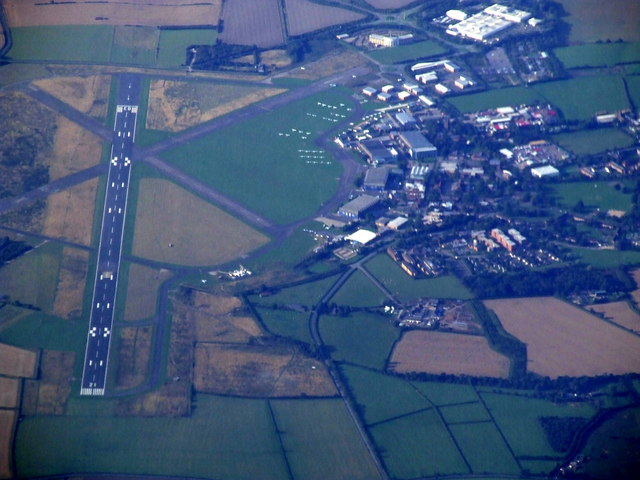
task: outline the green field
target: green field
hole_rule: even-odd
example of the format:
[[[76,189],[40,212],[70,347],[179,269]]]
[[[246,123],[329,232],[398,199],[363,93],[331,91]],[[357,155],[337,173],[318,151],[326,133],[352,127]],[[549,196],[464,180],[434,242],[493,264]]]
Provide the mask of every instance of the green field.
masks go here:
[[[562,204],[568,207],[572,207],[580,200],[584,203],[585,207],[591,208],[595,208],[606,211],[613,209],[616,210],[628,211],[632,208],[631,195],[623,192],[614,188],[614,183],[608,182],[573,182],[569,183],[561,183],[553,185],[553,189]]]
[[[411,478],[450,474],[459,474],[470,473],[460,453],[437,414],[434,410],[429,410],[378,425],[370,429],[375,442],[382,451],[382,457],[392,478],[410,479]]]
[[[13,46],[9,52],[8,56],[13,59],[22,60],[36,60],[69,61],[97,63],[105,63],[110,61],[114,30],[112,26],[102,25],[98,26],[75,25],[69,26],[17,27],[11,29],[13,40]]]
[[[369,307],[382,305],[387,298],[362,272],[356,271],[351,275],[347,281],[331,299],[330,302],[340,305],[345,305],[353,307]]]
[[[634,105],[636,109],[640,108],[640,75],[636,75],[637,76],[632,76],[626,77],[627,88],[629,93],[630,98]],[[640,74],[640,70],[637,72]]]
[[[87,416],[45,416],[26,418],[19,426],[16,442],[16,461],[18,475],[22,477],[63,474],[70,472],[90,472],[165,475],[246,480],[259,479],[287,480],[287,471],[276,431],[266,401],[198,395],[192,417],[186,418],[150,418],[134,417],[122,418]]]
[[[275,420],[294,479],[316,480],[366,480],[377,478],[376,468],[342,399],[330,400],[277,400],[271,402]]]
[[[548,82],[532,85],[527,88],[523,87],[513,87],[500,89],[452,98],[447,100],[463,113],[479,111],[503,106],[547,102],[560,109],[567,120],[589,120],[595,113],[603,111],[612,112],[629,108],[622,77],[601,75]]]
[[[17,301],[39,308],[44,311],[51,311],[54,303],[57,285],[59,268],[62,252],[62,246],[54,243],[43,243],[30,251],[0,268],[0,291],[4,295],[8,295],[12,301]]]
[[[432,403],[439,406],[469,402],[476,402],[478,398],[472,386],[466,385],[447,383],[423,382],[413,382],[413,386]]]
[[[470,422],[482,422],[491,421],[490,417],[482,404],[478,402],[473,403],[467,403],[445,406],[440,407],[440,410],[447,424],[454,424]]]
[[[346,317],[336,317],[325,315],[320,318],[320,333],[326,345],[334,348],[332,358],[338,361],[343,361],[378,369],[384,369],[386,360],[389,355],[395,341],[399,338],[400,330],[392,325],[387,317],[374,314],[358,313],[353,313]]]
[[[291,268],[301,261],[306,255],[310,253],[317,244],[312,234],[303,231],[303,227],[299,227],[280,244],[262,254],[251,259],[243,264],[252,270],[263,269],[271,269],[280,267],[285,268]]]
[[[640,42],[622,43],[605,43],[580,45],[558,48],[553,51],[566,68],[612,66],[625,63],[629,63],[640,62]]]
[[[154,66],[156,63],[156,49],[158,44],[159,34],[159,30],[154,27],[145,27],[115,26],[114,31],[113,45],[111,52],[111,62],[117,63],[148,66]]]
[[[268,308],[264,308],[256,307],[257,312],[268,330],[275,335],[291,338],[308,343],[312,343],[312,339],[310,334],[308,325],[309,313],[283,310],[275,310]]]
[[[481,393],[497,424],[512,448],[516,456],[546,456],[557,457],[558,453],[554,451],[548,443],[544,432],[538,419],[543,416],[572,417],[591,417],[595,412],[594,408],[587,404],[556,404],[550,401],[511,395],[488,393]]]
[[[381,48],[367,52],[370,57],[376,61],[385,64],[390,64],[399,63],[431,57],[445,53],[447,50],[435,42],[428,40],[397,47]]]
[[[640,264],[640,251],[627,251],[603,249],[600,250],[576,247],[571,249],[573,255],[576,255],[580,260],[597,268],[612,268],[624,265],[635,265]]]
[[[184,64],[186,60],[186,51],[189,46],[202,44],[209,45],[215,44],[217,35],[217,31],[213,29],[181,29],[177,30],[161,29],[159,37],[157,65],[161,67],[178,67]]]
[[[578,132],[559,134],[552,137],[553,142],[558,144],[576,155],[592,155],[609,150],[627,147],[633,145],[634,139],[623,131],[615,128],[601,128],[603,129],[583,130]]]
[[[410,277],[394,262],[385,254],[380,254],[365,264],[365,268],[389,289],[391,293],[398,296],[403,302],[423,297],[451,299],[468,299],[473,297],[472,293],[455,277],[451,275],[447,275],[434,278],[416,279]]]
[[[243,122],[164,153],[163,157],[187,173],[210,185],[255,211],[279,223],[287,223],[313,214],[319,206],[330,198],[336,190],[342,167],[312,141],[320,132],[328,130],[349,114],[347,103],[351,100],[338,89],[327,91],[293,103],[276,111],[263,113]],[[323,164],[310,162],[328,162]]]
[[[337,280],[337,276],[322,278],[318,280],[304,283],[296,286],[281,289],[275,294],[263,297],[257,296],[251,296],[250,300],[258,304],[269,305],[275,304],[284,305],[303,305],[311,307],[317,304],[325,294]]]
[[[516,475],[520,474],[520,469],[493,422],[453,425],[449,427],[469,464],[475,473],[509,474]]]
[[[401,416],[432,408],[431,404],[408,382],[396,377],[386,375],[362,368],[345,365],[342,370],[348,382],[349,387],[355,397],[356,403],[361,406],[365,423],[369,425],[377,424]]]

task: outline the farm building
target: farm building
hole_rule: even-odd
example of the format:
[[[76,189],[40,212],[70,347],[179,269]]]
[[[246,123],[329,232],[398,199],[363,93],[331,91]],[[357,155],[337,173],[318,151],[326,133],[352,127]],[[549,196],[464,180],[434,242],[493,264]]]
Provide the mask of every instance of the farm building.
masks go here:
[[[365,190],[379,191],[383,191],[386,187],[389,177],[389,168],[385,167],[377,167],[368,169],[365,175],[363,186]]]
[[[433,71],[423,73],[414,75],[415,80],[421,83],[426,84],[433,82],[437,82],[438,81],[438,77],[437,73]]]
[[[390,93],[395,89],[394,85],[388,84],[381,87],[381,91],[385,93]]]
[[[358,218],[365,212],[379,203],[379,198],[369,195],[361,195],[342,206],[338,211],[339,215],[350,218]]]
[[[554,167],[550,165],[545,165],[540,167],[532,168],[531,171],[532,176],[539,178],[548,178],[555,177],[559,175],[559,170]]]
[[[391,100],[392,96],[391,94],[382,92],[377,95],[377,99],[381,101],[387,102]]]
[[[443,84],[441,83],[437,83],[434,88],[437,92],[443,95],[444,95],[450,92],[450,89]]]
[[[416,160],[421,160],[431,158],[435,158],[437,155],[437,148],[426,139],[422,133],[415,131],[409,131],[407,132],[403,132],[398,135],[401,142],[408,148],[410,157]]]
[[[381,140],[375,139],[360,141],[360,149],[363,154],[367,156],[369,163],[376,165],[379,164],[393,162],[396,158],[396,154],[385,146]]]
[[[362,89],[362,93],[370,97],[374,96],[377,92],[377,91],[375,88],[367,86]]]
[[[403,86],[404,89],[409,92],[415,95],[417,95],[421,94],[423,90],[422,89],[419,85],[411,83],[412,84],[406,83]]]
[[[401,91],[397,93],[397,96],[400,101],[403,101],[410,97],[411,97],[412,94],[409,92],[405,91]]]

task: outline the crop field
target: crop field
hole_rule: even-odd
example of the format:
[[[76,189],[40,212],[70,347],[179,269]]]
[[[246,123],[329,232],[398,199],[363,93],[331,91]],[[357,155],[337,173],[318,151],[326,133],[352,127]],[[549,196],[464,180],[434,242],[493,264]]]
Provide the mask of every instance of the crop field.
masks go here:
[[[640,62],[640,42],[622,43],[608,43],[577,45],[555,49],[554,52],[558,58],[566,68],[615,66],[619,64]]]
[[[158,270],[138,264],[131,263],[128,270],[127,283],[126,303],[124,317],[125,321],[138,321],[150,317],[155,313],[158,294],[158,290],[163,282],[172,276],[168,270]]]
[[[591,305],[587,309],[603,314],[608,319],[619,325],[621,325],[638,333],[640,333],[640,315],[636,311],[632,309],[628,302],[624,301],[617,302]]]
[[[258,247],[267,241],[267,237],[256,231],[217,208],[183,189],[168,181],[159,179],[141,179],[135,219],[135,230],[132,254],[162,262],[187,265],[213,265],[230,261]]]
[[[335,360],[344,361],[382,370],[385,368],[386,361],[393,346],[400,334],[400,330],[391,325],[387,317],[375,314],[353,313],[346,317],[321,316],[320,321],[320,333],[325,343],[336,349],[331,355]]]
[[[212,343],[197,343],[195,353],[194,388],[199,392],[256,397],[334,396],[336,390],[322,362],[307,356],[296,348],[287,346],[239,345]]]
[[[116,26],[114,29],[114,35],[111,53],[111,61],[117,63],[150,66],[154,66],[156,62],[156,49],[159,39],[159,29],[152,27],[146,27]]]
[[[339,480],[367,480],[378,478],[377,470],[342,400],[279,400],[271,401],[274,416],[294,479],[322,480],[326,479]]]
[[[640,307],[640,269],[636,269],[630,272],[636,284],[636,288],[633,292],[632,290],[631,295],[633,302],[637,305],[635,306]]]
[[[110,25],[177,26],[202,25],[216,25],[219,17],[222,4],[222,0],[210,0],[206,2],[194,2],[190,0],[156,0],[142,4],[136,3],[124,3],[120,0],[103,0],[98,3],[87,1],[45,3],[40,0],[6,0],[3,5],[11,27],[46,25],[102,25],[106,23]]]
[[[312,343],[312,339],[309,331],[308,322],[309,314],[305,312],[292,311],[286,310],[277,310],[266,308],[256,307],[257,311],[262,321],[270,332],[274,335],[286,337],[308,343]]]
[[[535,373],[552,378],[563,376],[590,376],[610,373],[619,375],[640,371],[640,357],[637,353],[640,348],[640,338],[617,328],[582,310],[552,297],[508,299],[486,301],[485,305],[496,312],[505,330],[527,344],[528,362],[528,369]]]
[[[632,250],[621,251],[621,250],[600,249],[580,248],[575,247],[571,249],[572,254],[578,257],[582,262],[587,263],[597,268],[606,268],[617,267],[623,265],[635,265],[640,264],[640,252]]]
[[[495,425],[490,422],[461,425],[463,424],[453,425],[449,427],[469,464],[474,472],[489,472],[493,474],[503,474],[520,475],[519,465],[511,454]]]
[[[464,462],[463,458],[438,416],[434,410],[428,410],[377,425],[369,429],[378,448],[382,450],[382,458],[393,478],[407,478],[426,477],[440,475],[470,473]]]
[[[166,80],[154,80],[150,81],[149,102],[145,128],[150,129],[175,132],[207,121],[281,93],[287,90],[276,88],[266,88],[260,84],[252,86],[223,83],[185,82]]]
[[[14,476],[11,465],[12,465],[12,446],[13,434],[18,414],[18,410],[8,410],[2,409],[0,412],[0,478],[14,478]]]
[[[619,39],[627,41],[640,41],[640,32],[637,21],[640,16],[640,3],[627,0],[611,0],[604,3],[598,0],[561,0],[560,2],[569,15],[567,19],[571,26],[569,41],[573,43],[594,42],[600,40],[604,41],[608,40],[615,41]]]
[[[58,271],[61,258],[62,246],[50,243],[43,243],[0,269],[0,290],[12,300],[35,306],[45,311],[51,311],[54,303],[58,276]]]
[[[285,41],[279,0],[227,0],[224,4],[221,18],[224,22],[224,28],[218,37],[226,43],[244,45],[256,45],[260,47],[269,47],[283,44]]]
[[[629,108],[624,87],[621,77],[613,76],[590,76],[544,83],[533,85],[528,88],[520,87],[511,87],[452,98],[447,100],[463,113],[478,111],[509,105],[529,104],[537,102],[548,102],[561,110],[567,120],[589,120],[596,112],[605,111],[611,112]]]
[[[113,35],[113,27],[105,25],[96,26],[80,25],[69,25],[67,26],[54,26],[22,27],[12,28],[13,46],[8,54],[11,59],[22,60],[82,61],[96,63],[104,63],[110,60]]]
[[[162,156],[189,174],[214,187],[251,209],[279,223],[284,223],[313,214],[320,205],[331,197],[336,190],[342,167],[312,141],[318,134],[345,120],[350,110],[349,99],[335,88],[290,104],[286,107],[259,115],[247,121],[194,141],[177,149],[167,151]],[[247,188],[247,172],[251,173],[251,178],[260,178],[261,182],[251,182],[251,188]],[[256,145],[262,145],[258,153]],[[261,161],[255,161],[257,153]]]
[[[635,107],[638,108],[640,105],[640,75],[635,75],[637,76],[632,76],[626,77],[626,81],[628,89],[629,96]]]
[[[143,418],[139,417],[117,418],[94,416],[34,417],[25,419],[18,432],[16,444],[17,472],[19,476],[33,476],[59,474],[71,471],[116,473],[126,471],[135,474],[169,475],[208,478],[223,478],[233,480],[248,480],[252,479],[279,480],[287,478],[286,468],[277,436],[266,401],[219,397],[201,394],[196,396],[193,416],[184,418]]]
[[[107,75],[94,75],[85,77],[66,77],[62,76],[38,80],[33,82],[37,87],[47,92],[78,110],[95,118],[102,119],[106,118],[111,81],[111,76]],[[60,129],[61,125],[57,127]]]
[[[362,407],[364,420],[369,425],[379,424],[404,416],[432,408],[432,404],[413,387],[411,383],[395,377],[386,375],[355,366],[346,365],[342,367],[342,371],[346,378],[350,389],[353,393],[357,404]]]
[[[536,457],[559,457],[558,453],[548,444],[542,427],[539,421],[539,417],[547,416],[566,417],[581,417],[588,418],[595,414],[595,410],[591,405],[583,403],[565,403],[559,404],[546,400],[529,398],[520,396],[486,392],[481,395],[493,415],[497,425],[504,435],[517,457],[525,456]]]
[[[36,375],[37,352],[23,349],[8,344],[0,343],[0,374],[9,376],[30,378]]]
[[[217,31],[212,29],[161,29],[159,37],[158,48],[157,65],[161,67],[178,67],[186,63],[186,49],[192,45],[211,45],[215,44],[217,36]]]
[[[117,333],[117,358],[115,376],[115,382],[116,388],[126,389],[135,387],[143,383],[147,376],[152,349],[153,333],[153,326],[143,326],[141,327],[124,327],[119,329]]]
[[[363,0],[372,6],[377,9],[396,9],[401,8],[408,5],[416,0]]]
[[[364,15],[358,13],[353,11],[341,8],[313,3],[308,0],[285,0],[286,15],[289,35],[295,36],[300,35],[331,26],[352,22],[364,18]]]
[[[70,316],[80,316],[82,310],[83,296],[88,268],[88,252],[70,248],[71,247],[64,247],[59,269],[58,279],[53,309],[53,313],[61,317],[66,318]]]
[[[379,62],[385,64],[390,64],[406,62],[439,55],[444,54],[447,50],[434,41],[428,40],[396,47],[384,48],[380,48],[367,52],[370,57]]]
[[[581,199],[586,207],[597,208],[604,211],[612,210],[630,211],[632,204],[631,199],[631,195],[615,189],[614,186],[617,182],[582,182],[560,183],[553,185],[553,189],[558,196],[561,203],[568,207],[572,207]]]
[[[26,405],[22,413],[34,415],[61,415],[65,412],[66,404],[71,393],[71,385],[74,374],[76,356],[75,352],[68,352],[48,350],[44,350],[41,358],[39,379],[33,382],[33,391],[25,384],[24,404],[30,404],[28,408],[34,410],[28,413]],[[31,399],[28,397],[36,397]]]
[[[612,149],[623,148],[633,145],[634,139],[621,130],[613,128],[604,128],[606,129],[587,130],[570,133],[554,135],[552,138],[553,142],[572,152],[577,155],[592,155]]]
[[[325,294],[337,280],[337,276],[331,276],[314,281],[305,283],[287,288],[283,288],[272,295],[262,297],[252,295],[251,300],[259,304],[303,305],[312,307],[318,303]]]
[[[362,272],[356,271],[351,275],[347,281],[330,300],[331,303],[335,303],[339,305],[346,305],[352,307],[369,307],[382,305],[387,298]]]
[[[436,298],[467,299],[472,298],[473,294],[455,277],[451,275],[447,275],[434,278],[420,279],[415,279],[410,277],[396,264],[385,254],[380,254],[365,264],[365,268],[369,271],[395,295],[397,295],[401,300],[406,301],[424,297]]]
[[[461,375],[507,378],[509,373],[510,359],[492,350],[485,337],[429,331],[412,331],[404,334],[400,342],[395,345],[391,358],[392,370],[400,373],[417,372],[424,372],[437,374],[442,373]]]
[[[0,408],[14,408],[18,406],[18,398],[20,390],[20,383],[19,379],[15,378],[0,377]]]

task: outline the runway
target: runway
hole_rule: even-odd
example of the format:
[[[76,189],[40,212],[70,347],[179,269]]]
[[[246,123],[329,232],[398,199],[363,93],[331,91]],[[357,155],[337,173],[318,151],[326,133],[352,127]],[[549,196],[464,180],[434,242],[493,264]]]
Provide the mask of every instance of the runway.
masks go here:
[[[103,214],[97,258],[96,271],[87,339],[80,395],[104,395],[115,308],[123,240],[131,167],[131,163],[137,118],[140,84],[138,76],[122,75],[119,79],[119,89],[114,126]]]

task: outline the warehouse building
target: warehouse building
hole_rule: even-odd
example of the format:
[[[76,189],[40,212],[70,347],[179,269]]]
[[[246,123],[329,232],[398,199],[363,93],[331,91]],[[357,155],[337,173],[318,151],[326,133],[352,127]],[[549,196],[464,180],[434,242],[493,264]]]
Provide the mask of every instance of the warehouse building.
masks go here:
[[[540,167],[532,168],[531,171],[532,176],[539,178],[548,178],[555,177],[559,176],[559,170],[554,167],[550,165],[546,165]]]
[[[366,195],[361,195],[350,201],[344,205],[338,210],[338,215],[355,219],[362,217],[360,216],[379,203],[379,199],[373,196],[364,194]]]
[[[396,160],[397,152],[389,150],[381,140],[375,139],[361,141],[359,145],[361,151],[367,158],[369,163],[374,165],[392,162]]]
[[[377,167],[368,169],[365,175],[363,186],[365,190],[377,191],[381,191],[385,190],[389,177],[389,168],[385,167]]]
[[[401,111],[395,115],[396,119],[400,124],[402,127],[407,128],[415,127],[417,122],[415,118],[409,113],[405,111]]]
[[[400,140],[407,148],[412,159],[417,160],[423,160],[437,157],[437,148],[426,139],[423,134],[417,131],[407,131],[399,134],[398,136]]]

